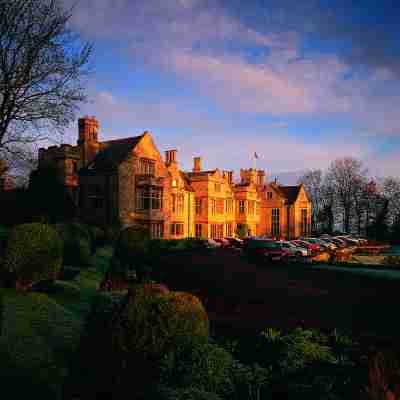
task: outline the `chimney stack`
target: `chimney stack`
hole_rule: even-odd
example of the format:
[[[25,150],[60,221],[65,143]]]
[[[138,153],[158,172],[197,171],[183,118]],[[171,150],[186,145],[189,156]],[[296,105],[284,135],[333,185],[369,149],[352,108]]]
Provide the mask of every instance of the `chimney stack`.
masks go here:
[[[175,149],[171,150],[169,150],[165,152],[165,161],[167,165],[168,166],[173,163],[176,163],[176,158],[177,150]]]
[[[193,172],[200,172],[201,170],[201,157],[194,157],[194,163]]]

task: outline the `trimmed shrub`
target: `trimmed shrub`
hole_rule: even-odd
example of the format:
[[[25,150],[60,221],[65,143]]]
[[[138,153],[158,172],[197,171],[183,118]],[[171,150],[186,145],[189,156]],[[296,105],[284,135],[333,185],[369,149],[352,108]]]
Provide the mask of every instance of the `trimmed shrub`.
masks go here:
[[[63,249],[62,242],[56,230],[52,226],[36,223],[18,225],[11,230],[8,240],[5,260],[3,264],[3,269],[6,274],[14,274],[18,285],[29,285],[39,281],[55,279],[60,269],[62,263]]]
[[[0,226],[0,260],[5,254],[7,241],[9,233],[9,229],[3,226]]]
[[[4,315],[4,309],[3,296],[1,292],[0,293],[0,335],[1,337],[3,323]]]
[[[152,290],[145,286],[137,288],[128,296],[126,304],[119,317],[118,323],[114,331],[113,337],[116,347],[122,351],[131,354],[140,354],[147,358],[158,358],[163,354],[173,349],[177,341],[191,341],[199,337],[208,337],[209,328],[208,317],[199,299],[187,293],[175,292],[162,293]]]
[[[137,281],[142,282],[149,274],[151,270],[150,266],[152,262],[152,255],[150,250],[151,246],[150,232],[145,227],[138,225],[137,225],[126,228],[121,231],[115,246],[112,265],[118,265],[121,271],[125,272],[130,271],[135,272]]]
[[[126,295],[106,294],[99,295],[93,304],[82,334],[79,350],[70,370],[71,374],[66,384],[65,391],[68,399],[74,396],[87,399],[119,399],[127,390],[134,395],[154,393],[159,381],[161,362],[164,355],[175,350],[179,343],[192,343],[196,340],[208,339],[208,323],[207,316],[199,301],[191,299],[186,307],[182,306],[183,296],[170,291],[162,284],[148,284],[135,287]],[[187,320],[191,315],[195,320]],[[134,387],[131,386],[134,377]],[[132,371],[136,371],[133,378]]]
[[[104,230],[96,226],[88,226],[88,228],[91,240],[91,249],[92,253],[94,253],[96,248],[100,246],[102,246],[106,244],[106,236]]]
[[[64,257],[63,264],[71,266],[89,266],[91,262],[91,237],[85,225],[74,223],[67,223],[65,224],[57,224],[56,227],[63,241],[64,253]]]

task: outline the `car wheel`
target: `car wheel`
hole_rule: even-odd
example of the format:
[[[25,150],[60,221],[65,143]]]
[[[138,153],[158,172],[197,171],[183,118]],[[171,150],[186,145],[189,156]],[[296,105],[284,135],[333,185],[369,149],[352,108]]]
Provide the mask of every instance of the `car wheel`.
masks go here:
[[[296,255],[298,257],[302,257],[302,252],[297,252]]]

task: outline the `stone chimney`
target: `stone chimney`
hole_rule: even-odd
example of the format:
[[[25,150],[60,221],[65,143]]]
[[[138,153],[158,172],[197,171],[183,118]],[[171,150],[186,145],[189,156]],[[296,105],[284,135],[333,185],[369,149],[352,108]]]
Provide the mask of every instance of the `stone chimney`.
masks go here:
[[[257,185],[264,185],[265,183],[265,179],[266,175],[264,170],[258,170],[257,173]]]
[[[176,158],[177,150],[175,149],[171,150],[169,150],[165,152],[165,161],[167,166],[171,165],[172,163],[176,163]]]
[[[99,127],[99,123],[97,119],[93,116],[86,116],[79,119],[78,122],[78,127],[79,137],[77,143],[80,148],[80,155],[83,167],[85,166],[93,160],[99,149],[98,135]]]
[[[232,184],[233,182],[233,171],[224,170],[223,172],[223,176],[226,180],[228,184]]]
[[[201,170],[201,157],[194,157],[194,161],[193,172],[200,172]]]

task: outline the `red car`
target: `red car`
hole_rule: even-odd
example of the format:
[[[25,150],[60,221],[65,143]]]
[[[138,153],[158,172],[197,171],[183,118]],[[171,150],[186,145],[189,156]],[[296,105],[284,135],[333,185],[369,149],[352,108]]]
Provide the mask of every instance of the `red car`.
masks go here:
[[[320,246],[319,245],[315,243],[311,243],[307,241],[303,240],[292,240],[291,242],[300,247],[306,248],[310,250],[312,252],[316,252],[320,250]]]

